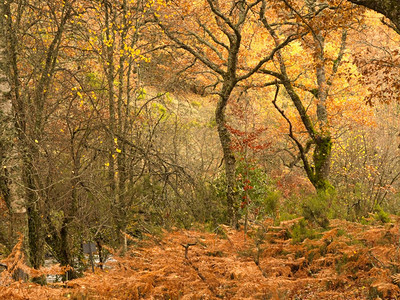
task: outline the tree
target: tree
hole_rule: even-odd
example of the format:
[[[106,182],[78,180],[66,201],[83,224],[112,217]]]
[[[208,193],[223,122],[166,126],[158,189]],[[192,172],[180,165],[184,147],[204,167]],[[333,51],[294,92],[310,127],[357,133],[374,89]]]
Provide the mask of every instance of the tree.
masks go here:
[[[257,28],[257,20],[253,11],[260,9],[261,5],[266,5],[264,0],[246,1],[229,1],[207,0],[205,4],[182,1],[170,4],[170,15],[177,15],[184,20],[182,24],[176,22],[176,17],[171,21],[167,12],[162,19],[156,16],[158,24],[167,37],[180,49],[184,50],[195,59],[195,63],[200,62],[205,68],[204,74],[211,74],[215,81],[208,85],[208,92],[218,95],[218,101],[215,112],[215,118],[220,141],[222,147],[226,178],[226,194],[228,217],[232,226],[236,226],[238,222],[237,210],[238,206],[235,188],[235,180],[236,160],[232,145],[232,136],[226,126],[227,122],[226,109],[234,90],[240,82],[244,82],[256,73],[264,65],[272,60],[279,49],[283,48],[298,37],[298,33],[294,33],[270,48],[264,48],[260,54],[261,58],[246,64],[242,59],[247,53],[243,45],[251,45],[252,36],[246,33],[244,29]],[[193,66],[188,63],[190,69]]]
[[[16,128],[15,127],[16,123],[13,106],[15,99],[15,91],[12,87],[12,66],[15,66],[14,62],[15,38],[12,32],[10,8],[10,3],[6,1],[2,1],[0,5],[0,31],[1,35],[0,40],[0,145],[1,177],[0,189],[1,195],[7,206],[11,218],[10,223],[11,234],[8,237],[6,232],[0,231],[0,238],[1,242],[8,246],[10,250],[17,240],[16,232],[24,233],[26,210],[24,206],[24,199],[23,194],[19,186],[21,183],[21,158],[18,146],[17,139]]]
[[[260,72],[277,78],[277,84],[283,85],[297,112],[308,137],[306,142],[302,143],[295,133],[293,121],[277,104],[278,88],[273,103],[276,108],[289,125],[289,136],[296,145],[307,176],[318,192],[325,192],[332,188],[329,182],[329,175],[332,145],[332,129],[329,123],[328,103],[333,100],[331,94],[332,86],[345,52],[347,39],[347,25],[329,11],[329,6],[315,1],[309,1],[303,6],[301,2],[294,4],[284,1],[287,8],[299,20],[297,26],[306,28],[307,35],[303,36],[301,48],[305,50],[304,55],[308,55],[306,62],[307,66],[305,69],[312,69],[314,74],[307,74],[304,79],[302,75],[308,71],[290,74],[290,57],[286,57],[280,49],[276,56],[278,66],[278,71],[262,68]],[[338,50],[334,59],[327,59],[326,40],[331,36],[335,37],[332,33],[337,30],[341,28],[342,34],[336,35],[336,40]],[[265,18],[265,11],[260,11],[260,18],[267,29],[274,38],[276,46],[280,43],[282,33]],[[312,110],[306,108],[307,95],[303,93],[305,92],[312,97],[315,108],[315,116]],[[325,25],[327,18],[331,20],[330,26]],[[308,153],[313,147],[313,153],[311,159]],[[311,84],[307,82],[309,77],[313,78]]]
[[[74,1],[66,1],[62,3],[13,1],[2,1],[2,18],[7,27],[4,35],[8,42],[8,74],[11,82],[12,108],[15,118],[14,124],[17,139],[13,139],[18,146],[21,163],[21,186],[23,186],[23,196],[27,214],[29,257],[30,263],[34,268],[38,268],[43,264],[44,256],[44,208],[48,199],[46,197],[46,181],[38,172],[42,155],[40,145],[49,115],[53,112],[58,102],[53,107],[49,108],[49,95],[53,87],[52,83],[57,72],[58,58],[60,49],[67,26],[67,22],[72,14]],[[31,23],[25,15],[34,16],[35,22]]]
[[[345,132],[336,139],[333,151],[331,180],[335,185],[340,203],[339,214],[351,219],[358,219],[365,217],[379,206],[385,209],[389,208],[398,211],[397,192],[400,173],[398,155],[399,125],[398,127],[399,105],[395,102],[390,103],[377,103],[372,107],[363,105],[360,109],[366,108],[374,112],[369,118],[373,123],[369,124],[364,122],[358,124],[354,122],[352,129]]]

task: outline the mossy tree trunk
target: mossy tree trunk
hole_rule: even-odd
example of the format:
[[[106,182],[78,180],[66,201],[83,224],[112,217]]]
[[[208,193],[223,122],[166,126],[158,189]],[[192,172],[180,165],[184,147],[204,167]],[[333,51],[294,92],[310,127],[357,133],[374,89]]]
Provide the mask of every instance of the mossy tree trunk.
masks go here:
[[[331,160],[332,143],[331,138],[329,135],[324,136],[316,135],[315,146],[313,155],[314,171],[313,177],[311,181],[317,190],[318,191],[325,191],[333,187],[329,182],[329,175]]]
[[[329,176],[331,160],[332,142],[330,134],[328,130],[319,131],[315,129],[315,127],[307,113],[299,95],[295,91],[288,77],[282,76],[281,74],[277,74],[282,80],[282,82],[288,93],[298,112],[310,138],[309,142],[304,147],[294,135],[291,123],[282,110],[276,105],[276,97],[273,103],[280,113],[289,123],[290,130],[289,135],[295,143],[299,151],[299,156],[303,163],[304,169],[308,178],[318,192],[324,192],[334,187],[329,182]],[[314,146],[312,160],[311,162],[307,154],[310,150],[311,146]]]
[[[235,77],[226,80],[223,87],[223,93],[220,95],[215,114],[216,118],[217,128],[223,152],[225,168],[226,182],[227,214],[232,226],[236,227],[238,222],[237,209],[235,198],[236,198],[235,187],[236,158],[231,147],[231,134],[228,130],[226,126],[226,115],[225,113],[229,98],[235,83]]]

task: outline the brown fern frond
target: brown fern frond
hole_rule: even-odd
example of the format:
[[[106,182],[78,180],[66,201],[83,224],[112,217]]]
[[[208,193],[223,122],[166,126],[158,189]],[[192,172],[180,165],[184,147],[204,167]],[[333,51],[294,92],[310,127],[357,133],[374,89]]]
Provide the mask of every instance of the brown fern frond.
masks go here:
[[[395,274],[391,276],[392,278],[393,283],[397,284],[398,286],[400,283],[400,273],[396,273],[398,274]]]

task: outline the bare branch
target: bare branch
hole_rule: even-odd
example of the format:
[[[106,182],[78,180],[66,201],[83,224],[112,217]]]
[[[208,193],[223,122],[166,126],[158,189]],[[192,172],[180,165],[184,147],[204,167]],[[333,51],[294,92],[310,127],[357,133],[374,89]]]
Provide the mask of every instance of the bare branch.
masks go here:
[[[234,31],[236,35],[238,34],[240,35],[239,31],[238,33],[238,28],[222,13],[220,11],[215,5],[213,2],[215,2],[215,0],[207,0],[208,3],[212,11],[218,18],[222,20]],[[228,37],[232,38],[231,34],[229,34]]]
[[[341,44],[339,52],[337,57],[333,64],[332,71],[332,73],[330,77],[327,82],[328,85],[332,85],[333,77],[335,76],[342,61],[346,47],[347,37],[347,31],[345,28],[342,33]]]
[[[202,62],[205,65],[214,71],[222,76],[226,75],[225,74],[225,70],[224,72],[219,66],[212,62],[206,57],[202,55],[197,51],[188,45],[183,42],[172,34],[161,22],[158,22],[158,26],[162,29],[169,39],[176,43],[181,48],[185,50]]]
[[[306,21],[304,16],[299,13],[287,0],[282,0],[286,5],[289,8],[303,21],[306,26],[307,27],[308,27],[314,38],[319,44],[321,50],[322,52],[323,46],[323,45],[319,38],[318,39],[318,35],[314,30],[310,24]],[[329,7],[327,6],[323,6],[319,11],[315,12],[314,12],[313,16],[315,16],[321,12],[324,9]]]
[[[189,34],[193,36],[201,43],[205,45],[215,52],[220,59],[223,60],[223,58],[221,52],[219,52],[217,48],[216,48],[209,42],[201,37],[196,33],[191,31],[189,31]]]
[[[229,47],[224,43],[216,38],[216,37],[204,24],[198,21],[199,26],[204,29],[204,30],[211,38],[216,44],[218,44],[228,50],[229,50]]]
[[[246,79],[253,75],[254,73],[258,72],[263,65],[267,62],[273,59],[276,53],[280,50],[286,46],[291,42],[297,39],[299,36],[298,34],[295,34],[288,36],[282,43],[278,45],[271,51],[269,55],[260,60],[257,65],[246,74],[242,76],[239,77],[238,80],[239,81]]]

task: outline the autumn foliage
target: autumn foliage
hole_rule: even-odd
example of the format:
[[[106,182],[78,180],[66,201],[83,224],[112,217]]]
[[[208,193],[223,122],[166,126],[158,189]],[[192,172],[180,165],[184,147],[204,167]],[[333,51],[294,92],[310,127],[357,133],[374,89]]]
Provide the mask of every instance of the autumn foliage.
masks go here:
[[[370,0],[112,0],[66,0],[62,1],[12,0],[0,3],[0,299],[400,299],[399,231],[400,200],[400,100],[398,71],[400,62],[398,23],[352,4]],[[96,257],[100,262],[92,271],[85,248],[88,244],[96,245]]]

